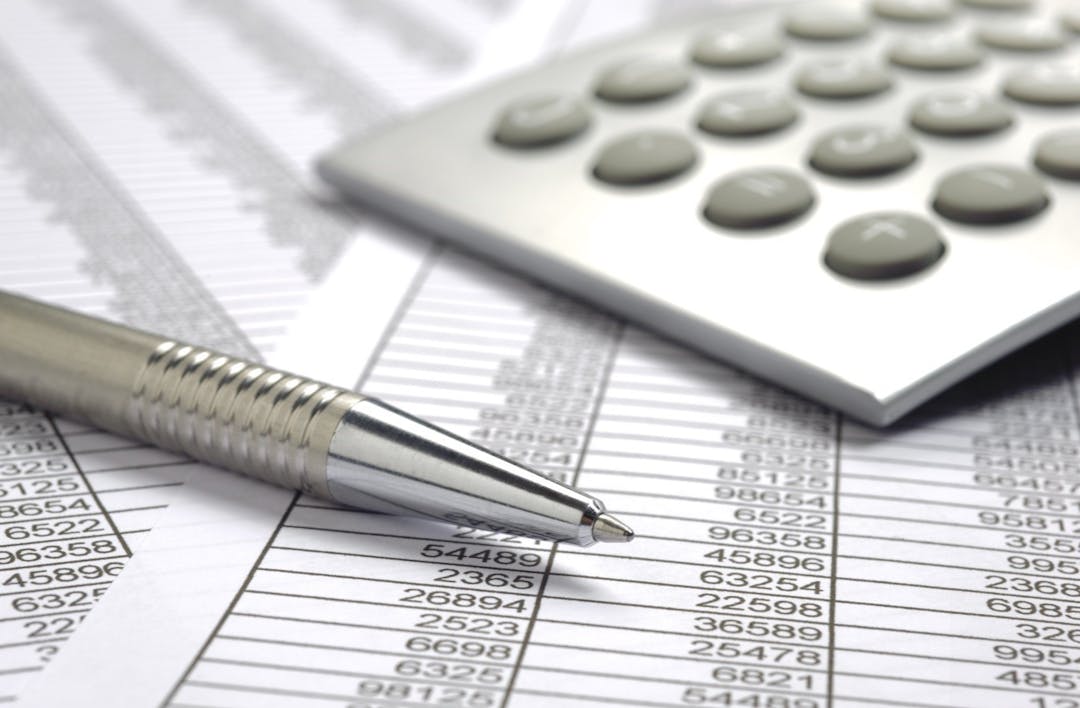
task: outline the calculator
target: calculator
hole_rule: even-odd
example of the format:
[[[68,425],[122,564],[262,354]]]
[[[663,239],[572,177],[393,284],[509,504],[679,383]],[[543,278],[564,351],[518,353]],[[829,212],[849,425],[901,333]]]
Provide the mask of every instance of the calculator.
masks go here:
[[[1080,314],[1080,9],[1063,2],[1012,0],[878,0],[871,2],[785,3],[695,18],[558,58],[337,146],[317,162],[320,175],[350,199],[377,208],[871,424],[886,425],[958,380]]]

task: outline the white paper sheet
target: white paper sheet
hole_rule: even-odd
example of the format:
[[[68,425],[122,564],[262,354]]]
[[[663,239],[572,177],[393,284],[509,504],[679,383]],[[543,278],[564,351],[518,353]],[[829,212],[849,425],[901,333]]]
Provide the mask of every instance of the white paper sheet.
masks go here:
[[[355,349],[326,346],[315,352],[289,338],[275,351],[339,383],[356,379],[364,389],[593,491],[641,534],[631,546],[574,549],[350,511],[200,468],[85,627],[26,697],[26,705],[192,706],[601,705],[790,707],[878,705],[1075,707],[1080,663],[1078,420],[1074,337],[1054,340],[983,377],[962,394],[888,435],[871,431],[550,293],[443,250],[425,259],[421,241],[414,258],[379,282],[385,326],[350,329]],[[311,75],[273,39],[277,31],[309,33],[313,39],[367,32],[389,6],[367,2],[364,14],[344,2],[305,4],[303,19],[291,24],[285,2],[258,6],[276,25],[244,5],[154,3],[127,8],[122,17],[153,38],[153,50],[181,63],[263,135],[276,135],[278,152],[297,169],[320,140],[279,111],[299,96],[319,108],[310,115],[327,136],[341,128],[340,72]],[[97,17],[61,20],[78,40],[111,38],[140,98],[177,142],[222,154],[223,145],[192,137],[207,109],[185,92],[137,83],[151,61]],[[370,283],[371,262],[350,252],[344,261],[311,256],[302,263],[338,262],[325,273],[319,312]],[[198,200],[208,205],[231,184],[242,183],[257,206],[271,194],[262,168],[254,175],[229,172]],[[420,105],[431,89],[403,64],[395,95],[401,106]],[[443,62],[462,56],[454,38],[473,31],[466,18],[463,28],[432,33]],[[146,191],[140,203],[164,220],[169,199]],[[262,89],[242,78],[269,66],[276,72]],[[213,44],[244,46],[223,65]],[[46,26],[20,47],[31,53],[52,30]],[[295,326],[318,334],[326,317]],[[273,334],[251,323],[243,332]],[[643,20],[651,7],[632,6]]]
[[[445,251],[424,271],[359,384],[365,390],[594,492],[640,534],[632,544],[582,549],[337,508],[322,501],[282,494],[252,514],[249,543],[238,549],[205,542],[242,525],[208,516],[228,509],[218,495],[238,495],[238,479],[217,475],[212,490],[190,483],[80,635],[29,694],[28,707],[64,705],[80,697],[112,706],[681,706],[1068,706],[1075,696],[1078,562],[1077,373],[1069,361],[1074,344],[1060,337],[1007,362],[890,434],[868,429],[541,289]]]
[[[563,4],[525,11],[515,2],[412,4],[326,0],[317,3],[168,1],[120,3],[16,0],[0,6],[0,287],[331,380],[352,384],[356,359],[371,350],[405,289],[432,246],[320,196],[309,175],[312,157],[346,131],[368,126],[533,55],[502,50],[503,67],[485,46],[553,21]],[[186,476],[208,471],[187,460],[14,405],[0,404],[0,701],[13,699],[28,676],[51,658],[118,572]],[[304,358],[305,347],[317,340],[323,348],[349,352],[349,358],[315,370]]]

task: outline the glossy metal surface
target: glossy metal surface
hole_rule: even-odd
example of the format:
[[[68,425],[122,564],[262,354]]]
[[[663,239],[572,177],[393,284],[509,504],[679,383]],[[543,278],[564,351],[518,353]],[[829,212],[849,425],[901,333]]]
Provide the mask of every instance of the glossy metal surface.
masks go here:
[[[344,504],[396,514],[434,517],[447,522],[590,546],[595,540],[592,527],[605,511],[602,502],[537,474],[521,466],[372,398],[353,404],[342,420],[331,442],[327,470],[327,482],[331,497]]]
[[[776,28],[779,19],[771,10],[756,10],[661,29],[571,55],[343,144],[322,160],[319,173],[344,193],[609,308],[729,362],[877,425],[891,422],[927,398],[1011,350],[1080,314],[1080,238],[1080,183],[1042,177],[1051,196],[1051,208],[1027,221],[991,227],[951,223],[929,208],[937,182],[951,170],[989,161],[1030,169],[1030,154],[1041,136],[1077,118],[1076,110],[1013,104],[1017,120],[1011,128],[989,135],[958,139],[920,134],[906,126],[908,113],[918,100],[936,91],[959,88],[999,97],[1003,75],[1040,57],[1018,52],[991,52],[978,68],[956,72],[921,72],[892,67],[893,89],[858,101],[829,101],[799,96],[791,81],[803,64],[819,59],[862,57],[880,61],[893,41],[930,32],[924,25],[878,21],[867,37],[841,42],[786,41],[785,55],[760,66],[734,70],[695,69],[692,86],[674,97],[639,107],[613,106],[589,98],[602,68],[637,55],[684,61],[694,36],[713,27]],[[949,245],[946,257],[927,271],[890,282],[862,282],[839,277],[820,263],[830,231],[853,216],[876,211],[905,211],[924,216],[938,227]],[[712,226],[701,215],[710,186],[728,174],[753,165],[792,169],[810,177],[817,197],[815,208],[792,225],[748,232]],[[628,189],[599,184],[589,173],[602,144],[643,128],[680,130],[695,140],[701,156],[693,170],[668,182]],[[917,143],[918,160],[897,174],[855,181],[817,173],[805,163],[811,144],[826,131],[848,124],[874,124],[906,130]],[[496,115],[521,96],[552,94],[586,97],[594,120],[585,132],[564,144],[523,153],[494,143],[489,136]],[[772,88],[792,94],[800,110],[799,121],[776,134],[747,139],[702,135],[693,129],[702,106],[717,92]],[[932,29],[961,35],[972,31],[981,16],[964,8],[953,21]],[[1080,61],[1080,43],[1053,58]]]
[[[2,292],[0,296],[0,394],[192,457],[277,484],[328,496],[325,484],[325,461],[330,439],[345,410],[362,398],[356,394],[257,364]]]
[[[15,400],[27,401],[40,408],[64,413],[69,416],[124,435],[134,435],[128,416],[135,382],[145,363],[162,341],[160,337],[105,323],[38,302],[0,291],[0,393]]]
[[[606,513],[599,501],[371,398],[227,355],[187,345],[0,291],[0,396],[10,397],[279,485],[297,489],[351,506],[391,513],[430,517],[457,524],[496,529],[544,539],[590,545],[596,541],[627,541],[633,537],[629,528]]]

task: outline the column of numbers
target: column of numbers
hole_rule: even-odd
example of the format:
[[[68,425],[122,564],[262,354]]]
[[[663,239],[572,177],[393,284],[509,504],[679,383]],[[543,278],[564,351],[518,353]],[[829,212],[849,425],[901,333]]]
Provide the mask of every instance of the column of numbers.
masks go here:
[[[1012,395],[984,391],[977,397],[982,403],[888,436],[853,425],[845,426],[841,478],[837,624],[836,691],[838,705],[861,705],[902,691],[904,705],[940,705],[942,686],[949,685],[948,705],[1076,707],[1080,680],[1080,544],[1080,474],[1075,401],[1066,381],[1051,375],[1038,382],[1025,376]],[[1031,354],[1019,365],[1054,372],[1057,357],[1040,359]],[[999,390],[1013,378],[1005,365],[987,375]]]
[[[393,680],[377,679],[359,685],[360,696],[375,701],[388,698],[423,703],[439,700],[475,708],[503,703],[523,648],[550,561],[551,545],[505,533],[461,527],[450,533],[437,526],[417,554],[431,564],[433,590],[415,587],[410,598],[419,612],[409,649],[412,656],[396,666]],[[494,367],[477,389],[493,392],[491,401],[472,412],[474,422],[458,430],[478,443],[564,482],[571,482],[584,446],[585,430],[597,397],[598,383],[607,362],[615,324],[568,300],[536,292],[527,304],[533,315],[518,349],[491,360]],[[447,284],[430,290],[413,311],[426,323],[437,324],[435,309],[462,317],[478,299]],[[475,314],[489,320],[497,314],[479,307]],[[403,391],[396,387],[380,392],[388,399]],[[368,388],[380,388],[378,367]],[[433,690],[430,682],[441,679],[447,684]],[[445,344],[453,344],[453,335],[444,329]],[[387,352],[387,364],[394,360],[393,343]],[[410,332],[407,318],[399,333]],[[441,421],[453,429],[453,419]],[[507,333],[499,326],[488,331]]]
[[[369,514],[303,498],[289,513],[232,611],[176,695],[177,702],[267,706],[336,703],[365,708],[389,705],[447,705],[488,708],[504,702],[527,638],[551,559],[551,544],[501,532]],[[560,480],[569,480],[576,469],[615,330],[610,320],[539,290],[491,293],[499,285],[478,281],[472,273],[435,268],[396,327],[362,389]]]
[[[51,419],[25,406],[0,401],[0,650],[11,657],[3,664],[22,668],[4,674],[12,681],[9,689],[0,680],[0,693],[15,692],[22,683],[20,673],[37,669],[58,651],[59,643],[73,634],[84,616],[122,568],[128,553],[67,450]]]
[[[767,706],[773,708],[811,708],[825,705],[828,681],[835,422],[831,414],[734,373],[688,356],[661,365],[663,346],[637,331],[628,334],[609,379],[578,484],[605,499],[612,511],[641,531],[631,552],[617,546],[558,549],[511,705],[569,706],[610,702],[626,705]]]

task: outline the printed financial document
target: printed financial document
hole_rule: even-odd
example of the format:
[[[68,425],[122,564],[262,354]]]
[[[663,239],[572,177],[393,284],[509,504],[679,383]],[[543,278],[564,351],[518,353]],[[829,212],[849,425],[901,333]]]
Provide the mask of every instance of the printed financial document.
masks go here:
[[[223,474],[189,483],[79,635],[27,695],[34,708],[82,700],[117,706],[668,706],[1008,706],[1045,708],[1075,706],[1080,665],[1079,428],[1074,327],[987,371],[891,432],[874,431],[562,297],[445,250],[429,260],[409,288],[357,387],[596,494],[639,532],[631,545],[562,547],[500,533],[371,514],[266,487],[258,508],[245,509],[246,543],[213,544],[238,532],[220,496],[237,503],[255,483]]]
[[[385,229],[346,209],[311,209],[305,174],[311,156],[360,117],[418,106],[449,85],[476,79],[525,37],[539,33],[498,33],[484,51],[469,50],[479,28],[515,17],[516,2],[477,2],[440,24],[430,4],[318,0],[298,10],[285,3],[166,2],[114,4],[49,0],[3,5],[3,132],[5,218],[31,235],[3,253],[4,286],[350,384],[595,492],[641,533],[621,548],[579,549],[347,510],[195,465],[12,406],[2,409],[15,505],[0,505],[0,562],[5,586],[3,678],[7,695],[46,657],[54,662],[25,698],[26,705],[349,706],[653,705],[666,706],[1076,706],[1080,656],[1076,376],[1072,339],[1055,338],[984,375],[922,416],[887,434],[871,431],[557,295],[417,238],[379,239]],[[598,32],[605,9],[594,2],[555,23],[556,45]],[[345,334],[324,326],[345,292],[365,293],[365,320]],[[129,555],[138,538],[136,558],[64,652],[56,651]],[[419,46],[427,49],[372,72],[364,51]],[[623,3],[607,24],[641,22],[668,8]],[[177,499],[153,533],[144,533],[169,498]],[[329,214],[358,222],[343,235]],[[297,332],[326,336],[314,351]],[[352,347],[328,346],[346,334]]]
[[[587,20],[601,10],[552,3],[532,7],[512,1],[421,3],[333,0],[306,3],[268,2],[11,0],[0,5],[0,287],[311,375],[352,383],[357,357],[364,358],[398,303],[394,285],[406,285],[431,245],[427,240],[399,233],[325,197],[309,177],[312,157],[342,136],[525,60],[602,25]],[[53,657],[119,572],[188,475],[214,472],[184,459],[12,403],[0,404],[0,702],[14,699],[27,679]],[[330,338],[353,357],[318,371],[303,356],[306,341],[330,346]],[[381,264],[359,278],[346,266],[351,259]],[[343,313],[374,323],[343,330],[334,319]],[[637,21],[653,10],[644,2],[623,21]],[[359,314],[346,295],[368,300]]]

